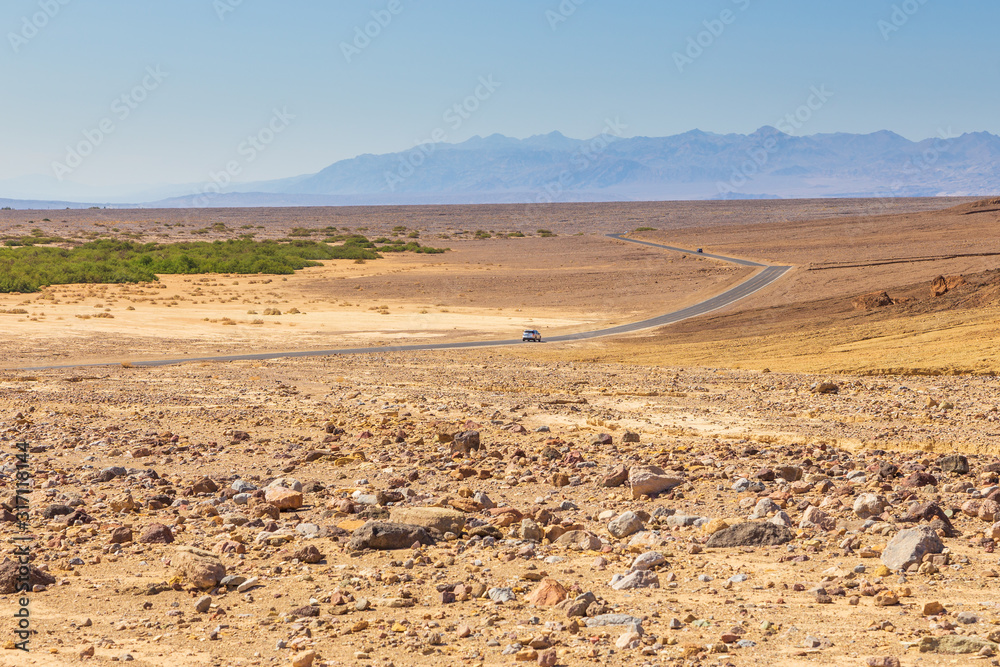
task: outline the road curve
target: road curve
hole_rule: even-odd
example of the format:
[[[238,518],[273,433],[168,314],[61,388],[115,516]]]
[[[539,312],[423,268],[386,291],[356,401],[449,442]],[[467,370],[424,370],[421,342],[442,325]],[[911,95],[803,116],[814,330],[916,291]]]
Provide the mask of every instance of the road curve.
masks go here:
[[[713,259],[746,267],[758,267],[763,269],[741,283],[709,299],[673,312],[636,322],[597,330],[546,337],[545,342],[560,342],[584,340],[639,331],[671,324],[716,311],[754,294],[779,279],[793,267],[771,265],[713,254],[701,253],[686,249],[627,238],[622,234],[606,234],[608,238]],[[207,361],[222,362],[337,355],[480,348],[523,344],[520,339],[494,340],[350,348],[215,356],[133,362],[132,366],[158,366]],[[76,364],[26,368],[20,370],[41,370],[114,365],[110,363]]]

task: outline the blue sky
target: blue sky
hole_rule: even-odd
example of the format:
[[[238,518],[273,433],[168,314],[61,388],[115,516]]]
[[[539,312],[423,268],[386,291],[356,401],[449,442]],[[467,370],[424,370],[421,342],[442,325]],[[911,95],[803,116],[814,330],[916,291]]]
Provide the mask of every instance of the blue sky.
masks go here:
[[[0,84],[4,93],[0,139],[0,181],[30,175],[52,176],[71,161],[67,148],[90,142],[93,148],[62,176],[67,182],[98,186],[200,182],[235,160],[241,181],[277,178],[317,171],[333,162],[360,154],[401,151],[443,132],[447,142],[497,132],[519,138],[557,130],[576,138],[594,137],[611,117],[626,125],[625,136],[662,136],[692,130],[745,133],[778,121],[807,102],[814,87],[831,92],[799,133],[895,131],[911,139],[982,130],[1000,134],[1000,51],[994,38],[1000,7],[995,1],[895,0],[648,0],[612,3],[605,0],[467,0],[340,2],[325,0],[7,0],[0,7]],[[345,56],[344,49],[366,25],[375,36]],[[448,110],[479,92],[480,96],[459,115]],[[246,144],[249,135],[270,140],[256,149]],[[387,25],[372,24],[374,11]]]

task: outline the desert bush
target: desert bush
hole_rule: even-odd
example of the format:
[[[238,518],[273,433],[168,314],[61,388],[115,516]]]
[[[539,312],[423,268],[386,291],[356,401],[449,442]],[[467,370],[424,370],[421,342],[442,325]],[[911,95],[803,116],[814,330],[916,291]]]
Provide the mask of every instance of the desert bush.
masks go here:
[[[236,240],[163,244],[104,239],[69,248],[36,247],[32,246],[0,250],[0,292],[34,292],[46,285],[78,283],[111,283],[156,282],[158,274],[187,274],[210,273],[245,274],[291,274],[296,270],[310,266],[320,266],[317,260],[338,259],[375,259],[382,257],[376,251],[363,245],[368,239],[360,237],[337,247],[313,241],[296,240],[287,244],[269,241]]]

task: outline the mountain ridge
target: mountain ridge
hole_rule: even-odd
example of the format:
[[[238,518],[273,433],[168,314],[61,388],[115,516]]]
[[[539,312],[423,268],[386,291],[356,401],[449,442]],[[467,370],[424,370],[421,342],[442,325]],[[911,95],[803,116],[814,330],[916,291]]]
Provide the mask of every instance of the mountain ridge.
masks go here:
[[[719,134],[696,129],[665,137],[619,137],[610,129],[592,139],[573,139],[557,131],[518,139],[496,133],[455,143],[424,143],[396,153],[365,154],[332,163],[318,172],[274,180],[233,184],[216,192],[214,186],[179,186],[169,188],[175,194],[136,206],[258,206],[277,201],[287,205],[450,203],[530,203],[686,199],[867,197],[876,196],[987,196],[1000,193],[1000,137],[984,131],[912,141],[887,129],[865,134],[839,132],[792,136],[766,124],[749,134]]]

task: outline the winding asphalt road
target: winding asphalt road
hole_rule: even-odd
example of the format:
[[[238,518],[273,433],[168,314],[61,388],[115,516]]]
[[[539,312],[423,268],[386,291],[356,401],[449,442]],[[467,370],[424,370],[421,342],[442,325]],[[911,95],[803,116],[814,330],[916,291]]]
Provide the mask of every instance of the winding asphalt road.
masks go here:
[[[746,267],[763,268],[745,281],[716,296],[688,307],[666,314],[645,320],[603,329],[546,337],[545,342],[560,342],[584,340],[639,331],[671,324],[709,313],[728,306],[757,292],[779,279],[793,267],[771,265],[713,254],[701,253],[686,249],[643,241],[624,238],[624,234],[606,234],[612,239],[713,259]],[[522,344],[521,339],[508,339],[429,344],[398,345],[392,346],[348,348],[326,350],[283,352],[217,356],[150,361],[133,362],[133,366],[159,366],[193,362],[214,361],[219,362],[336,355],[479,348]],[[28,368],[21,370],[37,370],[112,365],[108,364],[87,364]]]

